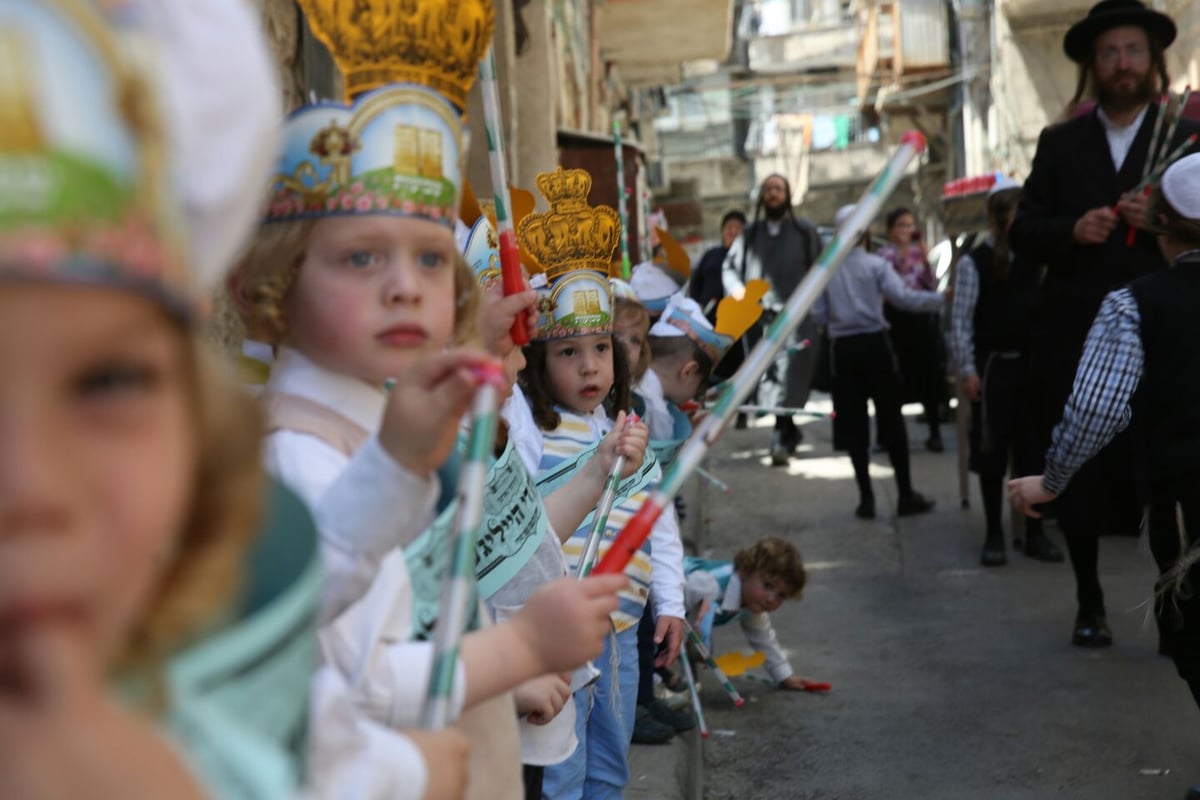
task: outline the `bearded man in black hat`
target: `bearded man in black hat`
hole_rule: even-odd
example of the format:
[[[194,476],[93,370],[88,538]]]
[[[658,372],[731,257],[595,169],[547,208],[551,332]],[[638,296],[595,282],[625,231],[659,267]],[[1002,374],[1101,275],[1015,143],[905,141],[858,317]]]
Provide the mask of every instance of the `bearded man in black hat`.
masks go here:
[[[1047,266],[1038,302],[1037,334],[1031,359],[1032,385],[1040,389],[1033,412],[1046,446],[1068,399],[1087,332],[1106,294],[1166,265],[1152,235],[1146,233],[1147,199],[1131,192],[1143,178],[1158,110],[1153,101],[1169,87],[1164,52],[1177,36],[1172,20],[1134,0],[1103,0],[1068,31],[1063,44],[1066,54],[1079,65],[1079,81],[1071,111],[1086,94],[1095,96],[1096,109],[1043,130],[1010,237],[1014,252]],[[1079,647],[1100,647],[1112,645],[1098,573],[1098,536],[1102,533],[1137,534],[1141,517],[1132,449],[1126,431],[1082,467],[1056,503],[1059,524],[1064,533],[1077,584],[1078,612],[1071,641]],[[1160,148],[1163,156],[1199,128],[1184,120],[1170,143]]]
[[[761,302],[765,310],[759,326],[748,331],[742,342],[747,352],[761,339],[763,329],[772,322],[818,257],[822,248],[820,235],[812,224],[794,214],[790,184],[782,175],[772,174],[763,179],[753,220],[730,246],[723,265],[722,281],[726,296],[740,297],[748,280],[763,279],[771,286]],[[772,407],[802,408],[807,402],[815,370],[816,346],[803,349],[783,348],[775,358],[760,384],[757,397],[760,404]],[[776,414],[775,428],[770,451],[774,466],[787,465],[802,436],[790,414]],[[792,342],[817,341],[820,329],[807,318],[794,333]]]

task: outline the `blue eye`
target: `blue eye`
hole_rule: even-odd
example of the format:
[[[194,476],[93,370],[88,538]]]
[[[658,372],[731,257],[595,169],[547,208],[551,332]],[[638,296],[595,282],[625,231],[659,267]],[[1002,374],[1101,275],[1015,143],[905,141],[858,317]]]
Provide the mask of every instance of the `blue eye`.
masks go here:
[[[347,261],[350,265],[356,268],[367,268],[373,265],[376,260],[376,255],[370,251],[354,251],[348,256]]]
[[[441,268],[448,260],[444,253],[431,251],[427,251],[420,254],[420,262],[423,267],[434,269]]]
[[[575,348],[571,347],[566,347],[559,351],[559,355],[563,357],[573,357],[575,354]]]

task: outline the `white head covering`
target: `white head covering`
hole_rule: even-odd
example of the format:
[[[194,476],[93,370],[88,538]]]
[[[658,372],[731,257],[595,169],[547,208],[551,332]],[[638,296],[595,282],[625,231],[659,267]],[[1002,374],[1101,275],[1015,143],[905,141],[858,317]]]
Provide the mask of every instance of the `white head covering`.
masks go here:
[[[282,116],[282,95],[277,84],[274,66],[262,32],[258,11],[244,0],[155,0],[138,6],[146,30],[157,46],[173,173],[181,196],[190,240],[189,247],[196,282],[211,287],[226,271],[258,221],[265,198],[268,179],[276,160]]]
[[[658,313],[663,309],[669,297],[678,292],[680,287],[679,281],[674,278],[662,267],[652,262],[645,262],[634,267],[629,282],[640,301],[653,313]]]
[[[1161,189],[1164,197],[1174,210],[1184,217],[1191,220],[1200,220],[1200,154],[1192,154],[1179,159],[1168,168],[1162,176]]]
[[[1012,190],[1022,190],[1022,185],[1008,175],[1000,174],[993,186],[989,189],[988,196],[989,198],[999,193]]]
[[[687,332],[668,321],[672,315],[672,311],[678,311],[687,316],[696,330],[712,330],[712,326],[705,316],[702,309],[697,302],[688,297],[682,292],[678,292],[669,298],[661,318],[652,325],[649,331],[650,335],[658,337],[669,337],[688,336]]]

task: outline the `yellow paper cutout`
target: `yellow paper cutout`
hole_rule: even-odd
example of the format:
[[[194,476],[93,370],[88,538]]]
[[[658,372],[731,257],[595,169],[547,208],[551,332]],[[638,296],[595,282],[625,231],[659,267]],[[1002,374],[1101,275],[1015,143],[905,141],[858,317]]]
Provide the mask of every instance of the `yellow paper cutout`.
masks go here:
[[[742,675],[749,670],[761,667],[765,662],[765,654],[759,650],[749,655],[740,651],[733,651],[714,658],[717,664],[727,677],[733,677]]]
[[[770,288],[766,281],[756,279],[746,282],[744,295],[740,300],[730,297],[723,298],[717,306],[716,322],[714,328],[717,333],[737,340],[762,317],[763,309],[760,302]]]

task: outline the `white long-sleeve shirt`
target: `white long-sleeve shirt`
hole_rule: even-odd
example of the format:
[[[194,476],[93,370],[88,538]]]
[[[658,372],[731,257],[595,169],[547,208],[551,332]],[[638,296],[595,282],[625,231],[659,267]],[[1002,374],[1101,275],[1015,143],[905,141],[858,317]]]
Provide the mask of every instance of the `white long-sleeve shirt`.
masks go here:
[[[887,261],[858,247],[853,250],[811,309],[810,316],[819,324],[826,324],[829,336],[834,339],[853,335],[873,333],[885,330],[889,327],[884,316],[882,300],[887,299],[892,305],[907,311],[935,311],[941,308],[944,302],[943,296],[935,292],[912,289],[906,286]]]
[[[417,728],[432,666],[432,644],[409,640],[412,620],[411,584],[401,545],[431,524],[438,489],[436,478],[424,481],[404,471],[382,448],[376,437],[386,399],[381,390],[323,368],[296,351],[284,348],[273,368],[267,391],[296,396],[330,407],[371,434],[365,444],[350,458],[316,436],[283,429],[267,435],[264,444],[265,466],[308,504],[318,527],[323,569],[322,624],[317,638],[323,663],[332,667],[345,684],[358,712],[390,728]],[[460,662],[450,712],[455,718],[462,710],[465,680]],[[322,750],[324,720],[318,702],[312,729],[318,751]],[[365,719],[359,727],[371,730]]]

